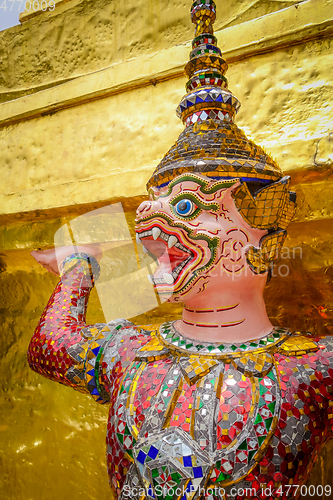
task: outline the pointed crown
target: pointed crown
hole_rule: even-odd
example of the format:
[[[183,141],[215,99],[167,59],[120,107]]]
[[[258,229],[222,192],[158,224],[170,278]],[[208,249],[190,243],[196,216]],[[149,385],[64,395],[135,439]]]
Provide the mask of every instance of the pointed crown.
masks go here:
[[[161,187],[167,184],[175,177],[186,172],[198,173],[212,178],[238,178],[245,182],[258,182],[263,186],[282,178],[283,174],[276,162],[259,146],[247,138],[243,132],[234,123],[234,118],[240,107],[240,103],[228,88],[228,83],[225,76],[228,66],[217,46],[217,40],[213,33],[213,26],[216,16],[216,7],[213,0],[195,0],[191,8],[191,18],[195,26],[195,34],[188,62],[185,67],[185,72],[188,78],[185,95],[182,99],[176,111],[185,125],[185,129],[158,165],[148,183],[147,188],[154,186]]]

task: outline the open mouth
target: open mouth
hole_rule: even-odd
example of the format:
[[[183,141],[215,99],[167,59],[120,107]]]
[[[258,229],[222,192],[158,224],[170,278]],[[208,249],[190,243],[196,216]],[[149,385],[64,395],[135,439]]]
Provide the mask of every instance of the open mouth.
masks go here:
[[[174,234],[169,234],[163,231],[158,227],[152,227],[154,228],[136,234],[137,242],[143,244],[144,248],[152,258],[158,261],[158,267],[153,276],[150,276],[150,281],[155,285],[171,285],[175,283],[181,272],[192,259],[194,255],[189,249],[179,242],[178,237]]]

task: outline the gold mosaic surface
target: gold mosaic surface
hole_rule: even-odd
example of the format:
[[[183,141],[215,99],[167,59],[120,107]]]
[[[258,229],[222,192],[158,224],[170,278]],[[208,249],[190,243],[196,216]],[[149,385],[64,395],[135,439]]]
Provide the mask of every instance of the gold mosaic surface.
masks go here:
[[[113,63],[153,52],[157,52],[188,40],[192,37],[192,27],[189,14],[188,2],[181,2],[170,0],[163,7],[163,15],[160,3],[129,0],[125,3],[116,3],[103,0],[95,2],[71,0],[50,13],[43,13],[34,20],[0,34],[0,49],[2,54],[0,101],[11,99],[27,92],[26,88],[37,89],[49,86],[54,82],[61,82],[108,66]],[[250,20],[300,2],[294,0],[265,2],[246,0],[237,1],[225,0],[215,23],[216,30]]]

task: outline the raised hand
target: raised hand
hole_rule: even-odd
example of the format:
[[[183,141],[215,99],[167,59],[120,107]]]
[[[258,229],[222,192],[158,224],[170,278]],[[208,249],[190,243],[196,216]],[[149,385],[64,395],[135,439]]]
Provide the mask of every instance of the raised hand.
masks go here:
[[[67,256],[77,252],[87,253],[95,257],[99,261],[102,255],[102,250],[100,244],[91,244],[87,245],[71,246],[66,246],[54,248],[46,250],[35,250],[30,253],[36,260],[39,263],[46,269],[53,274],[58,276],[60,275],[59,266],[64,260]]]

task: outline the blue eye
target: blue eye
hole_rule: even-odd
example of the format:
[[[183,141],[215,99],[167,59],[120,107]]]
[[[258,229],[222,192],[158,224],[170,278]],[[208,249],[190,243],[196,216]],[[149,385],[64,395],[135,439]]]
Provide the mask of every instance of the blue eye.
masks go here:
[[[191,200],[187,199],[181,199],[175,206],[175,211],[178,215],[183,216],[188,216],[192,214],[195,210],[197,208],[196,206]]]

